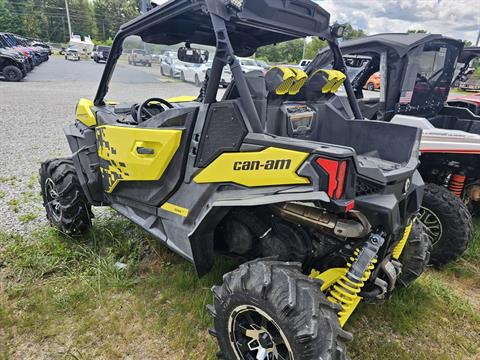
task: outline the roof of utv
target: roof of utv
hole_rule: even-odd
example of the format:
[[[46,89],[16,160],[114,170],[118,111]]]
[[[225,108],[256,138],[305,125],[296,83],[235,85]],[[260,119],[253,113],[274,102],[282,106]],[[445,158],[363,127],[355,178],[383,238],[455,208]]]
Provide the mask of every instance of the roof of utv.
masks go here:
[[[244,0],[242,11],[238,11],[232,6],[227,5],[228,1],[222,0],[170,0],[127,23],[121,27],[118,35],[139,35],[144,42],[171,45],[184,42],[215,46],[216,40],[209,12],[217,15],[225,20],[230,39],[236,54],[240,56],[251,56],[258,47],[307,36],[313,36],[328,37],[330,14],[314,2],[309,0]]]
[[[468,63],[473,59],[479,57],[480,57],[480,47],[465,47],[459,57],[458,62],[464,64]]]
[[[357,39],[346,41],[340,44],[343,53],[348,53],[352,51],[357,51],[361,50],[361,52],[376,51],[380,48],[387,48],[393,50],[400,56],[402,56],[412,49],[420,45],[439,39],[449,39],[439,34],[411,33],[386,33],[384,34],[378,34]]]

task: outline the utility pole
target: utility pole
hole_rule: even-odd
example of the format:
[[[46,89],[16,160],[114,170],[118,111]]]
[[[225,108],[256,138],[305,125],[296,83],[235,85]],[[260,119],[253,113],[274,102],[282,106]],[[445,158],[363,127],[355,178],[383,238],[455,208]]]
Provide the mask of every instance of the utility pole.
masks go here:
[[[69,34],[69,41],[72,35],[72,31],[70,17],[68,4],[68,0],[65,0],[66,11],[67,17],[68,26]]]
[[[476,46],[479,46],[480,38],[480,29],[479,31],[476,42]]]

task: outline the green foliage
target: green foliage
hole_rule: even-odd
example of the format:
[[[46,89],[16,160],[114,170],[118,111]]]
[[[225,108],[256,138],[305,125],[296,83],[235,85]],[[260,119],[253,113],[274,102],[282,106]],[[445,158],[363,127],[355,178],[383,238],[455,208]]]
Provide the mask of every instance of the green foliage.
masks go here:
[[[320,50],[328,45],[327,42],[315,37],[314,37],[306,41],[299,39],[275,45],[271,45],[260,48],[256,53],[256,57],[266,60],[272,63],[282,63],[297,64],[302,58],[313,59]],[[367,35],[362,29],[355,29],[350,23],[345,24],[344,40],[348,40],[363,37]]]
[[[0,31],[7,31],[30,37],[37,38],[47,41],[61,43],[67,42],[69,38],[65,4],[65,0],[0,0]],[[138,0],[68,0],[72,29],[75,34],[84,36],[88,35],[102,43],[108,43],[114,36],[120,25],[139,15]]]
[[[272,63],[297,63],[301,60],[303,56],[304,42],[301,38],[289,41],[274,45],[265,46],[257,50],[256,56],[260,58],[265,59]]]
[[[368,35],[361,29],[355,29],[351,24],[347,23],[345,25],[345,29],[343,39],[345,40],[349,40],[364,37]]]
[[[410,29],[406,32],[411,33],[429,33],[425,30],[421,29]]]

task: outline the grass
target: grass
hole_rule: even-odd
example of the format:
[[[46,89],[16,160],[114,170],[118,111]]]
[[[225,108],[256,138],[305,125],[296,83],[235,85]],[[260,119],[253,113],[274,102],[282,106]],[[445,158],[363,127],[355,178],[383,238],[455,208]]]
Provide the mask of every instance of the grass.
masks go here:
[[[11,211],[15,212],[15,213],[19,212],[19,204],[20,206],[18,199],[12,199],[7,202],[7,203]]]
[[[21,224],[25,224],[30,222],[38,218],[38,214],[34,213],[27,213],[18,216],[18,219]]]
[[[0,199],[2,199],[6,196],[6,192],[5,191],[1,191],[0,189]]]
[[[124,358],[213,359],[218,346],[206,333],[211,321],[204,306],[212,301],[210,286],[221,282],[222,274],[237,266],[232,261],[220,258],[212,272],[200,280],[191,265],[156,242],[133,224],[116,216],[101,216],[96,221],[95,226],[85,237],[71,238],[58,233],[52,228],[44,228],[26,237],[0,232],[0,345],[0,358],[70,358],[79,359],[104,358]],[[475,241],[462,259],[442,272],[430,270],[412,287],[396,292],[391,300],[382,305],[361,304],[345,328],[354,334],[354,341],[348,346],[351,359],[462,359],[472,359],[480,354],[480,322],[479,307],[448,280],[459,275],[461,280],[479,279],[468,272],[470,266],[478,266],[480,262],[479,237]],[[118,262],[128,265],[123,271],[116,266]]]

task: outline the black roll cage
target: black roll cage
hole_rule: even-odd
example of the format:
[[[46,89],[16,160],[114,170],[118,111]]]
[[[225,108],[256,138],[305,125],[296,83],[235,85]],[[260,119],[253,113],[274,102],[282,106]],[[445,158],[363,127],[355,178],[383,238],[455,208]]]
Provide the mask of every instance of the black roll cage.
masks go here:
[[[106,64],[94,102],[95,107],[105,105],[104,98],[107,94],[110,81],[118,59],[121,55],[123,42],[128,36],[141,34],[148,30],[182,14],[198,12],[208,13],[213,28],[216,50],[208,83],[203,101],[204,105],[215,102],[224,66],[229,65],[252,131],[256,133],[263,133],[263,128],[254,104],[252,97],[239,61],[235,54],[226,24],[234,15],[224,0],[171,0],[159,9],[154,8],[145,14],[123,25],[115,36],[109,57]],[[255,14],[248,13],[247,20],[243,19],[242,25],[256,29],[266,29],[273,40],[278,38],[279,42],[309,36],[317,36],[321,39],[327,41],[334,57],[334,69],[341,71],[346,74],[346,66],[337,41],[331,32],[330,27],[319,29],[319,20],[311,26],[316,30],[309,31],[301,26],[295,26],[264,18]],[[279,4],[284,3],[285,12],[293,13],[298,19],[305,14],[295,13],[287,7],[291,3],[297,7],[302,3],[311,7],[317,6],[313,11],[313,16],[329,17],[328,13],[309,0],[278,0]],[[354,92],[347,75],[345,86],[349,102],[356,119],[363,119]],[[204,41],[191,41],[197,43],[210,44],[211,40],[207,35],[203,34],[198,38]],[[185,42],[190,39],[184,39],[177,42]],[[270,41],[273,45],[277,41]],[[247,39],[250,34],[246,34]],[[262,45],[267,45],[265,41]]]

